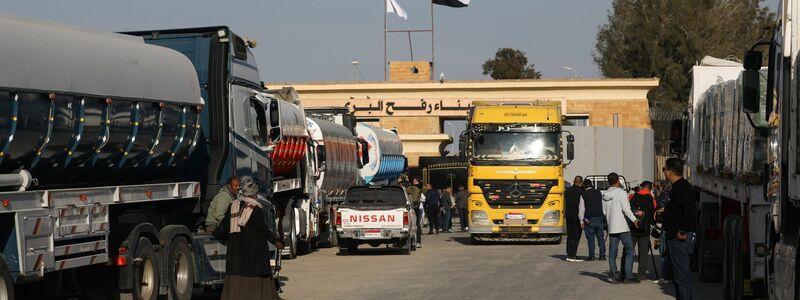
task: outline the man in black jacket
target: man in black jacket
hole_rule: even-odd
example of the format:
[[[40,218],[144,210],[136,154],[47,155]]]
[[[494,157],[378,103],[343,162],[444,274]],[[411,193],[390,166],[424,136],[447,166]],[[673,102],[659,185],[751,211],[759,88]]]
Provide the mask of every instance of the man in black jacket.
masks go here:
[[[652,193],[652,182],[644,181],[639,186],[638,192],[631,197],[630,201],[631,209],[639,221],[639,226],[630,226],[631,231],[634,243],[638,251],[638,275],[640,280],[645,280],[647,271],[650,264],[650,258],[647,251],[650,249],[650,232],[656,203]]]
[[[576,176],[573,181],[573,185],[566,189],[564,197],[565,199],[565,219],[567,227],[567,243],[566,248],[567,256],[566,260],[572,262],[583,261],[577,258],[577,250],[580,241],[582,228],[582,223],[579,217],[579,205],[581,196],[583,192],[582,181],[584,179],[580,176]]]
[[[430,183],[427,183],[425,187],[425,193],[424,191],[425,200],[424,204],[425,212],[429,222],[429,230],[428,234],[433,234],[435,229],[435,233],[438,234],[440,230],[439,217],[439,213],[442,206],[441,199],[441,195],[437,189],[434,189]]]
[[[673,183],[669,196],[670,200],[666,205],[663,215],[663,227],[667,245],[668,256],[670,260],[677,299],[692,299],[691,273],[689,267],[690,256],[693,252],[694,248],[696,218],[698,213],[696,200],[692,185],[683,178],[683,161],[676,158],[671,158],[666,161],[665,166],[662,170],[666,179]]]
[[[587,260],[591,261],[595,260],[595,240],[599,249],[599,255],[598,260],[602,261],[606,261],[606,245],[604,229],[605,229],[605,217],[602,205],[603,200],[601,192],[595,189],[592,181],[587,179],[582,182],[585,190],[581,196],[579,208],[579,217],[582,221],[588,244],[589,255]]]

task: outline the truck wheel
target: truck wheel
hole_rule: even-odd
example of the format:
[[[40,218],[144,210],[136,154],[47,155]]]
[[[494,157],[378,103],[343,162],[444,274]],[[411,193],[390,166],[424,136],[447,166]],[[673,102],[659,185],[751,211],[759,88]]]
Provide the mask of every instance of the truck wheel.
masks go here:
[[[15,299],[14,290],[14,285],[9,268],[8,267],[4,258],[0,256],[0,300],[11,300]]]
[[[149,239],[141,237],[137,243],[134,255],[134,263],[133,268],[135,280],[133,284],[133,299],[153,300],[157,299],[158,293],[158,289],[160,285],[158,272],[159,268],[157,259],[154,248]]]
[[[289,252],[289,258],[294,259],[297,257],[298,251],[297,227],[295,222],[296,218],[296,214],[294,208],[288,207],[289,213],[290,233],[288,237],[289,240],[287,244]]]
[[[193,289],[194,264],[192,260],[192,254],[187,242],[183,237],[178,237],[171,242],[170,248],[168,272],[169,286],[171,299],[184,300],[190,299]]]
[[[743,241],[741,233],[742,231],[741,217],[732,215],[726,217],[724,233],[723,250],[723,274],[724,278],[723,285],[725,299],[742,299],[743,295]]]

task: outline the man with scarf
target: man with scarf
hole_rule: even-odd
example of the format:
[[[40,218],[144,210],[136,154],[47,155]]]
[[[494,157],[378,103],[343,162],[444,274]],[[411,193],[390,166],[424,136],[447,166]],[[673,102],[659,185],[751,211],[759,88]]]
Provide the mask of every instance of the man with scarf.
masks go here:
[[[226,273],[221,299],[278,299],[277,290],[270,266],[270,243],[274,244],[277,249],[282,249],[284,245],[268,225],[265,209],[266,204],[258,200],[259,185],[254,178],[247,176],[241,178],[241,195],[232,201],[229,209],[220,225],[220,231],[226,230],[227,236]]]

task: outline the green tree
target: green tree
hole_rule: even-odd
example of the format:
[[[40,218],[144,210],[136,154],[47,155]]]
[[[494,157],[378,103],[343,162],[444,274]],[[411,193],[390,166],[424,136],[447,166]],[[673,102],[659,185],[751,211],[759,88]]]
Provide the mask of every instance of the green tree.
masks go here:
[[[494,79],[541,79],[541,73],[535,69],[533,64],[528,65],[528,60],[525,52],[509,48],[500,48],[496,53],[495,58],[485,61],[482,66],[484,75],[489,75]]]
[[[744,51],[771,33],[763,29],[774,25],[775,15],[761,5],[762,0],[614,0],[612,9],[609,13],[607,24],[600,26],[593,56],[603,75],[609,78],[629,78],[658,77],[661,81],[659,87],[651,91],[649,97],[651,104],[683,110],[691,87],[691,68],[706,55],[722,58],[741,59]]]

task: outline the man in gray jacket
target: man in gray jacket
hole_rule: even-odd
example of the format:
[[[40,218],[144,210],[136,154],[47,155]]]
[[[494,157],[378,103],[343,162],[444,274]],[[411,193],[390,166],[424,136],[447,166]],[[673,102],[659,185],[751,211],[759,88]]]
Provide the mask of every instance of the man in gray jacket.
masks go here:
[[[617,283],[639,283],[632,272],[634,256],[633,242],[628,223],[628,219],[638,227],[638,221],[631,209],[627,193],[621,186],[618,174],[614,173],[610,173],[607,177],[607,181],[610,186],[603,195],[603,211],[607,219],[608,229],[610,239],[609,248],[609,260],[610,273],[612,277],[612,282]],[[616,262],[617,252],[620,240],[623,245],[623,256],[622,260],[624,269],[622,274],[618,274]]]

